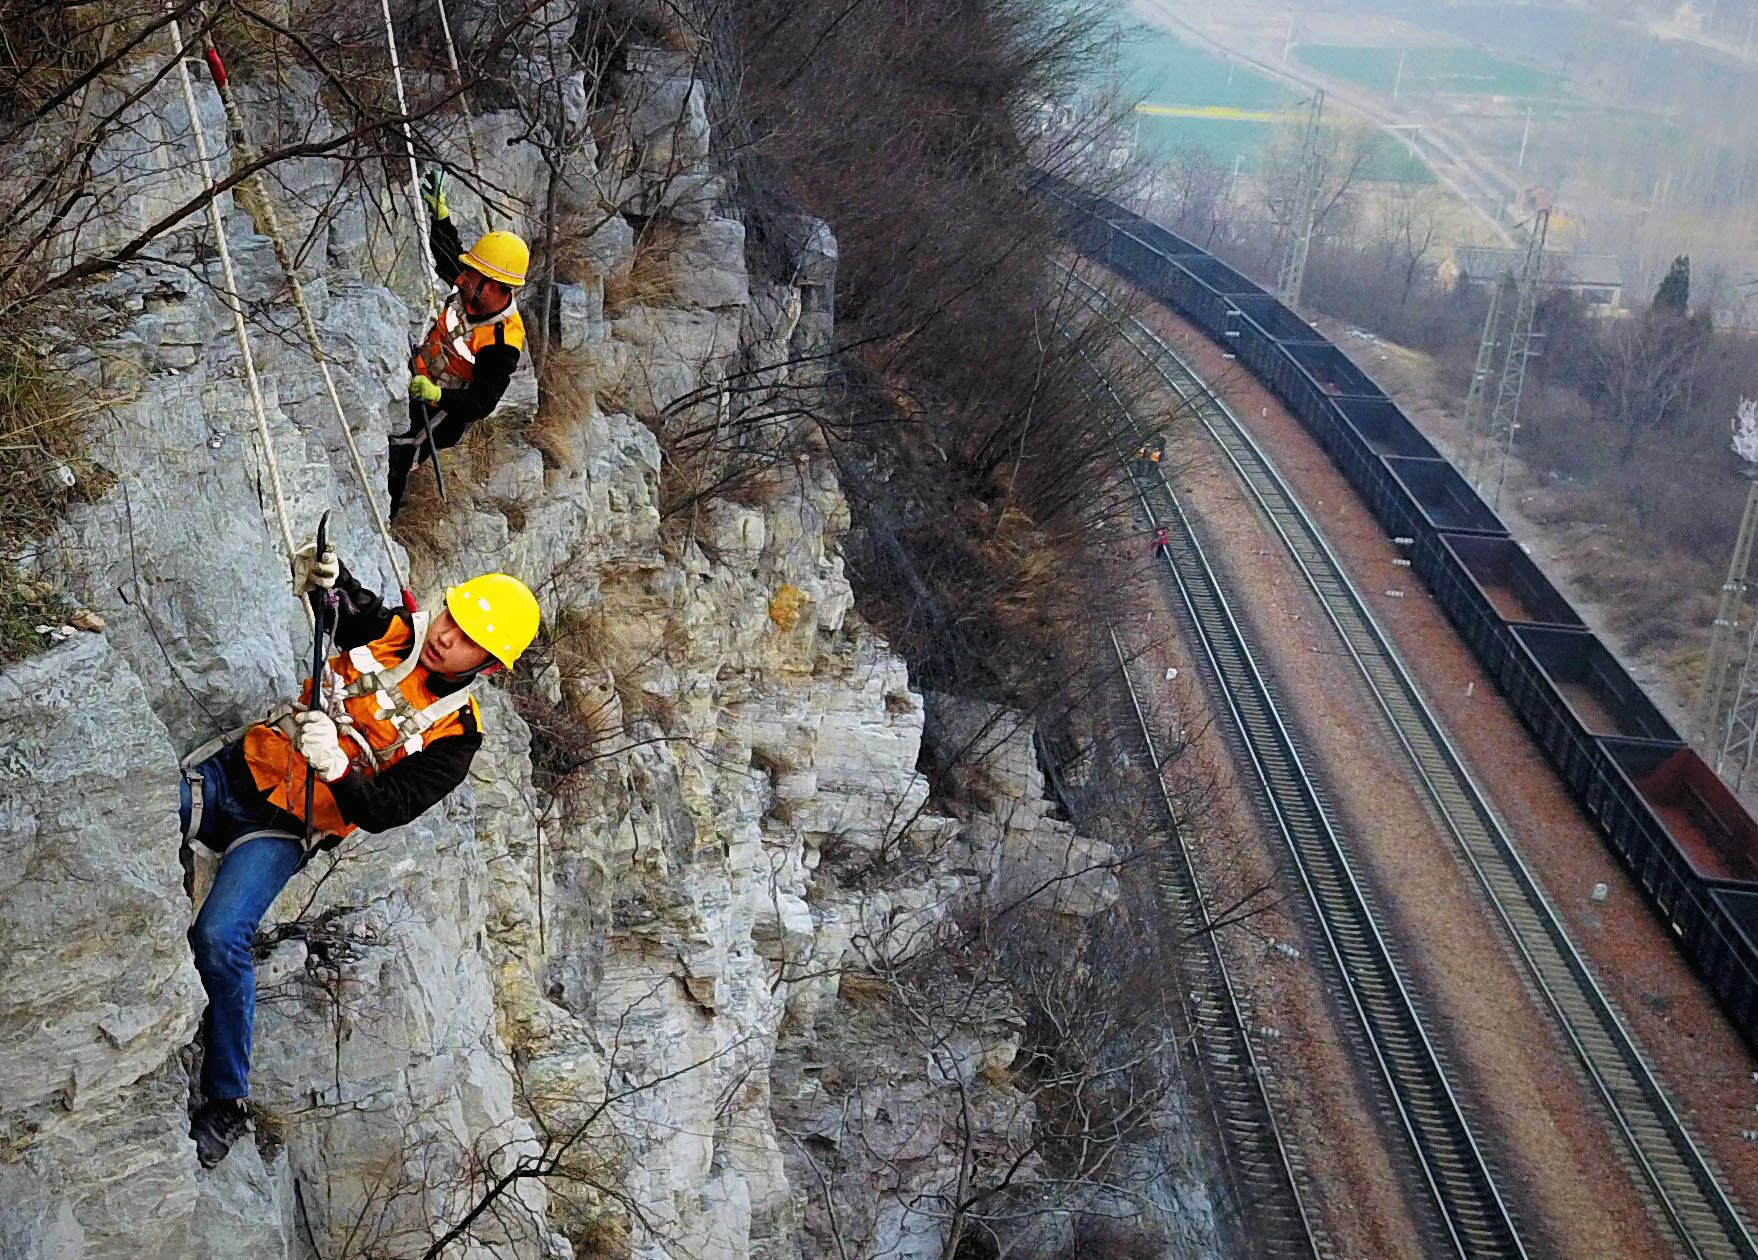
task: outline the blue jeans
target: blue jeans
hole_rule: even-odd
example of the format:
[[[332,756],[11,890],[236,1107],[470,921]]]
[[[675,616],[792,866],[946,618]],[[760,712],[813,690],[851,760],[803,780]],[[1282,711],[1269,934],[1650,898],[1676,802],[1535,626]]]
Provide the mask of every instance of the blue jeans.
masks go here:
[[[260,799],[239,748],[234,744],[193,768],[202,780],[203,807],[197,839],[219,850],[241,836],[251,836],[225,853],[213,885],[188,935],[209,1002],[203,1025],[204,1049],[201,1089],[210,1101],[247,1098],[255,999],[253,941],[264,914],[304,860],[298,820]],[[189,782],[182,782],[181,821],[187,833],[192,805]]]

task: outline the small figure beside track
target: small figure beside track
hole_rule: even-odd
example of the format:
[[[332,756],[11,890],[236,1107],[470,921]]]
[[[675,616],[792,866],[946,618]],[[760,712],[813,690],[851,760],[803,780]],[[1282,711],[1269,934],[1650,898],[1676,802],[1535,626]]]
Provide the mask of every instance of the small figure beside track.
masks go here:
[[[436,276],[450,286],[433,324],[413,351],[409,386],[410,430],[391,438],[389,484],[391,515],[401,506],[410,472],[418,462],[456,444],[472,424],[490,414],[499,403],[518,364],[526,336],[514,291],[528,279],[529,249],[522,239],[510,231],[488,231],[467,252],[449,214],[441,171],[434,169],[421,182],[421,196],[430,211],[429,234]]]
[[[183,771],[181,817],[184,837],[223,854],[214,882],[188,935],[209,1002],[203,1025],[202,1103],[190,1130],[203,1166],[217,1165],[244,1130],[255,1001],[253,942],[261,920],[281,890],[314,850],[332,847],[356,829],[381,832],[413,821],[460,786],[482,741],[479,712],[470,690],[478,676],[514,664],[538,631],[541,612],[527,586],[505,574],[484,574],[445,591],[444,609],[434,616],[385,603],[348,574],[332,552],[312,545],[297,553],[294,588],[321,607],[317,625],[333,628],[320,709],[298,704],[251,727]],[[309,704],[315,690],[309,678],[300,698]]]

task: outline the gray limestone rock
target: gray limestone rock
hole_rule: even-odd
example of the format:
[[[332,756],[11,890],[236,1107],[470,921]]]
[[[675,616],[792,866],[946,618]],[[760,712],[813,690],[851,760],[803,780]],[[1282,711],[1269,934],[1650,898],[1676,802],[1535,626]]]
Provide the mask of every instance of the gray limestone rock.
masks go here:
[[[86,1247],[85,1233],[68,1201],[22,1166],[0,1164],[0,1254],[18,1260],[82,1260]]]
[[[738,346],[739,320],[737,311],[698,310],[636,305],[610,324],[610,337],[628,347],[628,361],[620,380],[605,388],[625,407],[640,416],[656,416],[671,404],[727,373]]]
[[[184,936],[189,917],[178,860],[178,771],[170,739],[135,674],[102,636],[84,634],[0,674],[0,729],[6,732],[0,763],[0,843],[7,856],[8,881],[0,892],[0,955],[8,960],[0,992],[0,1115],[11,1126],[47,1107],[74,1114],[156,1069],[191,1037],[203,1001]]]
[[[588,284],[562,284],[557,286],[561,321],[560,348],[565,351],[581,351],[590,345],[603,340],[606,335],[603,301],[603,277],[596,277]]]
[[[641,171],[659,179],[685,171],[708,156],[710,132],[707,116],[706,91],[684,55],[669,50],[645,45],[629,50],[626,71],[616,76],[614,86],[623,108],[623,122],[639,152]]]
[[[712,218],[686,231],[675,251],[667,261],[671,282],[669,289],[677,304],[686,307],[719,308],[744,306],[749,300],[750,284],[745,261],[745,227],[734,219]]]
[[[1079,917],[1095,914],[1114,904],[1120,894],[1117,876],[1120,851],[1105,841],[1081,836],[1066,822],[1052,816],[1033,742],[1034,724],[1028,716],[986,703],[930,692],[926,741],[950,783],[980,805],[982,813],[967,830],[978,849],[992,855],[988,897],[993,904],[1005,906],[1027,898],[1040,909]]]

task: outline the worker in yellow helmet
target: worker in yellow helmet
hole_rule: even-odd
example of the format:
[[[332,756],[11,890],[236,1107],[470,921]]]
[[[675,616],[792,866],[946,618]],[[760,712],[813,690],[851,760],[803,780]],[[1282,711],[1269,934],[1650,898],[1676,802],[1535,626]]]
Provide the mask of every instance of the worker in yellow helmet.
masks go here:
[[[491,413],[498,404],[520,359],[525,334],[514,291],[527,280],[530,256],[526,242],[510,231],[488,231],[467,252],[449,215],[441,170],[431,169],[422,182],[422,198],[430,210],[430,239],[435,268],[441,282],[451,285],[434,324],[416,348],[411,361],[409,431],[391,438],[389,488],[392,515],[400,508],[412,467],[428,455],[427,430],[431,424],[434,444],[442,450],[458,443],[471,424]]]
[[[526,585],[505,574],[484,574],[446,590],[443,609],[431,616],[386,603],[347,573],[331,550],[319,555],[314,544],[301,552],[295,564],[295,591],[334,604],[333,656],[328,659],[321,710],[292,704],[183,772],[181,815],[184,837],[223,854],[212,888],[188,934],[209,1003],[203,1026],[202,1097],[190,1128],[201,1164],[214,1167],[245,1130],[255,994],[252,945],[262,918],[290,878],[316,849],[331,847],[353,831],[381,832],[413,821],[462,785],[482,741],[480,713],[470,688],[483,673],[514,665],[540,629],[539,605]],[[308,679],[300,699],[309,703],[313,690]],[[307,779],[314,783],[307,814]]]

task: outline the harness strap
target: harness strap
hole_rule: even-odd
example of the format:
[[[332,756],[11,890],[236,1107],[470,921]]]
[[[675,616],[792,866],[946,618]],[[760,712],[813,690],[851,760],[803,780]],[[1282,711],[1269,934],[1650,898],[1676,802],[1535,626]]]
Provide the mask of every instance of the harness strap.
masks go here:
[[[188,778],[190,770],[232,743],[237,741],[249,727],[247,726],[236,728],[214,737],[197,746],[180,760],[180,771]]]
[[[346,688],[344,694],[346,698],[353,698],[373,692],[381,691],[400,694],[400,684],[416,669],[430,624],[430,614],[424,609],[411,614],[412,639],[410,651],[398,665],[387,668],[381,667],[375,657],[363,647],[355,649],[350,653],[350,659],[361,672],[360,676]],[[356,652],[365,653],[363,658],[355,657]],[[363,661],[370,662],[370,669]]]
[[[450,337],[452,352],[465,362],[474,365],[475,355],[468,338],[473,330],[468,320],[452,302],[448,301],[441,314],[443,334]]]
[[[381,756],[404,748],[411,754],[422,750],[425,732],[440,721],[462,710],[470,702],[473,683],[425,708],[408,714],[399,713],[390,718],[402,734],[399,740],[381,752]]]
[[[299,709],[291,703],[284,703],[272,708],[262,717],[233,728],[199,745],[181,759],[180,770],[189,778],[188,772],[198,765],[223,749],[237,742],[253,727],[260,724],[280,729],[291,738],[291,732],[284,724]]]
[[[190,793],[190,812],[188,824],[183,833],[184,842],[190,842],[200,834],[204,799],[203,789],[205,781],[202,775],[186,768],[181,771]]]
[[[304,839],[301,835],[283,829],[273,828],[262,828],[243,833],[233,839],[221,854],[222,858],[241,845],[250,841],[263,838],[277,838],[287,840],[300,847],[302,854],[301,864],[318,848],[325,847],[323,841],[330,839],[328,833],[318,832],[313,835],[313,843],[309,848],[305,846]]]
[[[216,851],[205,842],[199,840],[204,808],[204,780],[201,775],[185,772],[184,776],[189,785],[191,805],[189,826],[182,836],[185,849],[191,853],[202,851],[214,854],[215,860],[220,859],[242,844],[255,839],[269,837],[285,839],[300,845],[302,849],[301,866],[315,850],[333,847],[339,838],[330,833],[320,831],[314,835],[312,845],[308,848],[304,847],[303,836],[280,828],[260,828],[244,832],[232,839],[223,850]]]

